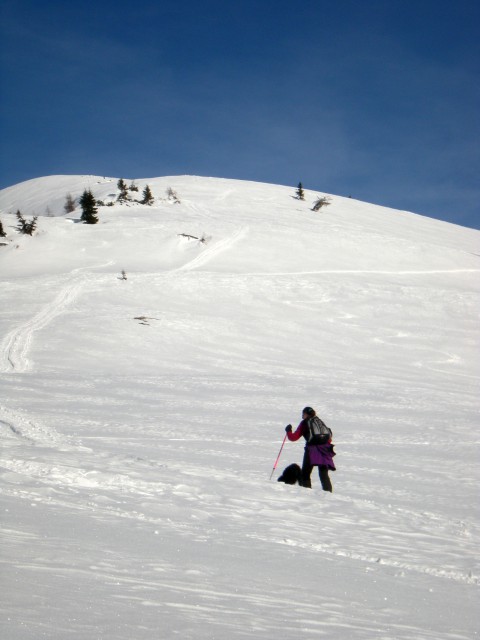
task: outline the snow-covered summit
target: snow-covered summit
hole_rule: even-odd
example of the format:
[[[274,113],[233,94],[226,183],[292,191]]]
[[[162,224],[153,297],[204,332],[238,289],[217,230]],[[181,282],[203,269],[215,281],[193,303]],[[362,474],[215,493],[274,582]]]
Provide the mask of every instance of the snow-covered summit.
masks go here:
[[[231,180],[183,176],[135,180],[138,191],[129,191],[130,202],[118,203],[117,179],[94,176],[51,176],[25,182],[0,192],[0,214],[5,220],[11,239],[16,221],[13,215],[18,208],[26,216],[39,215],[38,236],[34,242],[29,242],[29,260],[21,260],[23,269],[28,269],[27,261],[36,262],[35,253],[42,253],[41,262],[46,266],[46,253],[56,268],[91,265],[108,256],[112,265],[131,270],[179,268],[198,253],[195,269],[203,265],[209,270],[277,272],[332,270],[443,270],[478,268],[478,258],[475,254],[479,244],[480,232],[413,214],[385,208],[337,196],[327,196],[331,203],[317,212],[310,210],[319,193],[305,190],[305,202],[295,199],[295,188]],[[80,226],[70,227],[72,219],[79,219],[79,205],[74,213],[66,213],[64,209],[67,193],[77,201],[84,189],[90,189],[97,200],[105,204],[99,208],[100,223],[94,230]],[[147,183],[156,199],[151,207],[136,203]],[[186,249],[187,236],[207,238],[212,242]],[[179,203],[168,197],[168,188],[178,193]]]

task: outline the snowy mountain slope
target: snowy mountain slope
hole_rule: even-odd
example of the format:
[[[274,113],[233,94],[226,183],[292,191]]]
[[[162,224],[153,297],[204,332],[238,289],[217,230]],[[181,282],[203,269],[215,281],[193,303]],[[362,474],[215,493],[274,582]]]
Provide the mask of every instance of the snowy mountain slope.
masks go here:
[[[317,194],[306,191],[306,203],[293,199],[294,188],[188,176],[136,180],[140,192],[148,182],[156,199],[152,208],[132,203],[99,208],[99,225],[76,224],[80,213],[63,214],[66,193],[78,197],[86,186],[104,202],[117,198],[116,178],[53,176],[23,183],[0,192],[0,217],[8,231],[8,245],[0,248],[0,416],[4,554],[3,636],[11,638],[173,638],[292,638],[302,635],[338,638],[473,638],[479,625],[474,604],[478,593],[478,333],[480,245],[476,231],[331,195],[331,205],[315,214],[309,209]],[[333,429],[338,452],[333,495],[321,493],[317,477],[311,491],[267,481],[289,422],[296,423],[303,405],[312,404]],[[23,238],[14,231],[17,207],[27,216],[39,214],[38,235]],[[278,468],[302,458],[301,443],[286,443]],[[167,187],[177,190],[180,205],[167,200]],[[178,234],[207,239],[202,243]]]

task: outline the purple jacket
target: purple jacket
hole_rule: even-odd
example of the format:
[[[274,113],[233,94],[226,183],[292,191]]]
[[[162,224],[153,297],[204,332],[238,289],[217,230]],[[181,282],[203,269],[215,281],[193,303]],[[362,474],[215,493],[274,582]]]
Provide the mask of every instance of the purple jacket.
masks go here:
[[[325,466],[331,470],[336,470],[333,458],[336,454],[331,443],[322,445],[306,445],[306,449],[308,452],[310,463],[315,466]]]
[[[326,466],[331,470],[336,470],[333,460],[333,458],[336,454],[334,451],[333,446],[331,442],[323,445],[310,445],[306,444],[306,450],[308,451],[310,462],[314,466],[319,465]],[[297,441],[303,436],[306,440],[308,436],[308,424],[306,420],[302,420],[298,426],[295,432],[287,432],[288,441]]]

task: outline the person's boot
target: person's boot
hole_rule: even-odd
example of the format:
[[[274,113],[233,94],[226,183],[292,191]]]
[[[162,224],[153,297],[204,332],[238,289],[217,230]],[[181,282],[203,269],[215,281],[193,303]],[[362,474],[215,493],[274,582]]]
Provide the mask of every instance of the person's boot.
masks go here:
[[[311,479],[309,478],[302,478],[300,481],[300,485],[303,487],[308,488],[312,488],[311,481]]]

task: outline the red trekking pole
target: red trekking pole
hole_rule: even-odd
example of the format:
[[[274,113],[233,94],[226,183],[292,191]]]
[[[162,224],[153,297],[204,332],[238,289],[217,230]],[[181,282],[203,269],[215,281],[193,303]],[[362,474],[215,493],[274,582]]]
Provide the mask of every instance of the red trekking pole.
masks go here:
[[[273,474],[275,471],[281,454],[286,440],[287,438],[287,434],[285,434],[280,450],[274,465],[270,476],[270,481],[272,478]]]

